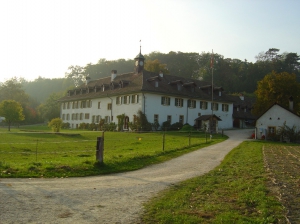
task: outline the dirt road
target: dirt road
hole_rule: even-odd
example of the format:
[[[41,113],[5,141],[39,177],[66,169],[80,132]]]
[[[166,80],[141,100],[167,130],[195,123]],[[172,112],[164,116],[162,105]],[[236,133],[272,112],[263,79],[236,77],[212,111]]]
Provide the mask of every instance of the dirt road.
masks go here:
[[[143,209],[143,203],[160,191],[171,185],[190,178],[204,174],[218,165],[229,151],[251,135],[252,130],[233,130],[223,132],[231,138],[224,142],[201,149],[164,163],[150,166],[140,170],[124,173],[100,176],[80,178],[48,179],[0,179],[0,223],[138,223],[139,217]]]

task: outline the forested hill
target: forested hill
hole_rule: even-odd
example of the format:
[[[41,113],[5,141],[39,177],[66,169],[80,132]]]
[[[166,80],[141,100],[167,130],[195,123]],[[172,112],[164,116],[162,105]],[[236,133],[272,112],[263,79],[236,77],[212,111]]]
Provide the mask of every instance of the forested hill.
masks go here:
[[[50,79],[39,77],[40,78],[33,80],[35,81],[28,82],[26,81],[22,82],[22,86],[25,91],[29,96],[32,99],[38,103],[44,103],[49,96],[53,93],[59,93],[63,94],[68,90],[66,89],[72,88],[74,87],[73,80],[64,78]]]
[[[279,49],[272,48],[267,51],[259,53],[256,57],[256,62],[249,62],[245,60],[226,58],[222,55],[214,53],[213,74],[215,85],[221,86],[228,92],[242,92],[253,93],[256,89],[258,81],[263,79],[265,75],[273,71],[278,72],[282,72],[295,73],[299,82],[300,80],[300,69],[299,56],[295,53],[285,52],[279,55]],[[161,69],[164,68],[169,74],[186,77],[187,78],[201,78],[207,81],[211,81],[212,75],[211,64],[211,53],[208,52],[196,53],[170,52],[166,54],[158,52],[153,52],[147,55],[144,55],[146,60],[145,69],[158,73],[157,69]],[[109,76],[112,69],[117,70],[118,74],[133,71],[134,67],[134,61],[122,59],[112,61],[108,61],[105,59],[101,59],[95,64],[88,64],[84,67],[76,66],[70,66],[69,71],[68,69],[69,78],[73,77],[76,83],[80,84],[86,75],[89,75],[91,79],[97,79]],[[160,63],[160,66],[155,66],[155,62]],[[153,66],[148,66],[149,70],[146,66],[150,64]]]
[[[214,53],[213,76],[215,85],[223,87],[227,92],[232,93],[242,92],[253,93],[257,87],[257,82],[263,79],[265,75],[273,71],[278,72],[282,72],[295,73],[297,77],[298,82],[300,82],[300,70],[299,56],[295,53],[284,52],[280,55],[278,49],[272,48],[267,51],[259,53],[256,57],[256,62],[248,62],[245,60],[226,58],[222,55]],[[76,66],[71,66],[67,72],[69,76],[68,78],[54,79],[39,78],[31,82],[26,81],[22,83],[25,91],[30,97],[40,103],[44,103],[51,93],[64,93],[68,88],[73,88],[75,84],[80,85],[85,79],[86,74],[92,79],[110,76],[111,70],[117,70],[118,74],[134,71],[134,59],[129,60],[121,59],[109,61],[105,59],[101,59],[95,64],[88,64],[84,67]],[[166,54],[158,52],[154,52],[144,55],[146,59],[145,68],[155,71],[159,69],[164,69],[167,73],[188,78],[201,78],[207,81],[211,82],[212,77],[211,62],[211,52],[196,53],[170,52]],[[152,66],[156,63],[159,63],[159,66]]]

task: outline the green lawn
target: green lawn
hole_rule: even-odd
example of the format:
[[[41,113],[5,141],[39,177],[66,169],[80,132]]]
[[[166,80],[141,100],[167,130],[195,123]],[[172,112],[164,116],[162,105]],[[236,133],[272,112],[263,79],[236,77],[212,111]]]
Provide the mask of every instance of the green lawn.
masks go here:
[[[205,175],[188,180],[181,183],[162,192],[145,205],[145,213],[143,217],[143,223],[227,223],[286,223],[283,214],[283,208],[276,198],[270,195],[266,185],[267,175],[265,171],[262,152],[262,147],[265,142],[248,142],[246,141],[231,151],[225,158],[221,165],[216,168]]]
[[[214,135],[212,140],[206,139],[205,133],[199,132],[165,132],[165,142],[163,148],[163,132],[140,133],[130,132],[104,132],[104,164],[97,163],[95,154],[97,137],[102,136],[102,132],[91,131],[63,130],[58,134],[52,133],[50,129],[46,126],[26,126],[26,128],[14,129],[9,132],[5,129],[0,129],[0,177],[61,177],[82,176],[103,174],[120,172],[139,169],[148,165],[162,162],[203,147],[220,142],[228,138],[219,134]]]

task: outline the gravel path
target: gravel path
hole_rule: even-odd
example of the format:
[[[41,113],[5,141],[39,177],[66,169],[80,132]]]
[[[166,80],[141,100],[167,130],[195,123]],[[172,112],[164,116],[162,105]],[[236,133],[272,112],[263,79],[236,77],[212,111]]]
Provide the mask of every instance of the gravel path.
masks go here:
[[[150,166],[140,170],[117,174],[81,178],[49,179],[15,179],[11,178],[5,179],[0,179],[0,223],[125,223],[139,223],[139,216],[143,210],[143,203],[160,191],[171,185],[190,178],[206,173],[218,165],[229,151],[251,135],[252,131],[248,130],[235,130],[225,131],[224,134],[228,135],[229,139],[221,143],[210,146],[182,156],[164,163]]]

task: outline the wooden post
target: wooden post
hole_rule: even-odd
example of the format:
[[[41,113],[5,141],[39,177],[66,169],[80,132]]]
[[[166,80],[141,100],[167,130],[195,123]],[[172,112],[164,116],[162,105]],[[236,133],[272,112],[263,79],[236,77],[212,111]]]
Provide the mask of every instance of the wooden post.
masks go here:
[[[163,150],[164,152],[165,144],[165,131],[163,134]]]
[[[103,163],[103,159],[104,143],[104,132],[102,132],[102,137],[97,137],[96,155],[96,160],[101,163]]]

